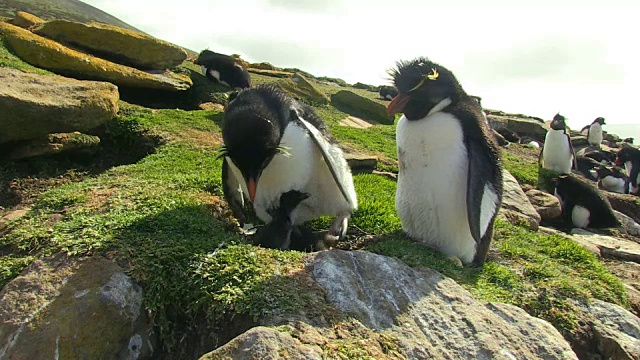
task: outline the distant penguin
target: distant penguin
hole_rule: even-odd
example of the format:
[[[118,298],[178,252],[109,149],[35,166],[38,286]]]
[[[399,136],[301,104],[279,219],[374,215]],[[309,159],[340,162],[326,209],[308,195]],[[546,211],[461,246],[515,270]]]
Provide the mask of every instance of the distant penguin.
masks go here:
[[[605,123],[605,119],[602,117],[597,117],[593,122],[588,128],[587,137],[588,142],[590,146],[599,147],[602,142],[603,138],[603,134],[602,127]]]
[[[394,97],[397,96],[398,92],[396,88],[392,86],[381,86],[379,92],[379,94],[382,99],[389,100],[393,100]]]
[[[614,166],[615,167],[599,166],[596,170],[598,177],[598,187],[607,191],[619,193],[624,194],[628,194],[630,189],[630,185],[629,178],[621,168]]]
[[[480,105],[464,91],[452,71],[423,57],[408,61],[400,61],[390,73],[400,94],[388,105],[388,113],[404,113],[397,124],[396,135],[399,170],[396,197],[396,207],[404,231],[411,237],[449,256],[457,257],[464,263],[483,264],[492,238],[494,220],[501,205],[503,192],[502,167],[498,151],[488,127],[484,121]]]
[[[581,228],[607,228],[620,226],[608,201],[596,187],[574,175],[568,174],[563,174],[558,177],[556,181],[555,195],[561,203],[562,215],[564,222],[569,226]]]
[[[233,57],[226,55],[217,53],[207,50],[203,50],[199,55],[197,59],[194,63],[201,66],[202,70],[206,77],[210,80],[235,89],[251,88],[251,79],[247,69]]]
[[[291,190],[280,195],[279,203],[274,207],[266,211],[272,216],[272,221],[260,228],[253,237],[253,244],[262,246],[267,248],[282,249],[289,249],[291,246],[291,235],[294,225],[290,215],[300,203],[309,197],[309,195],[296,190]]]
[[[288,213],[292,225],[299,225],[321,216],[336,216],[336,220],[329,231],[329,235],[341,240],[347,231],[348,219],[357,206],[356,194],[350,169],[341,150],[333,140],[324,122],[309,105],[300,103],[275,86],[261,85],[256,88],[242,91],[231,101],[225,110],[225,119],[222,133],[224,144],[222,152],[225,158],[223,165],[223,193],[238,220],[246,217],[242,205],[250,201],[257,216],[268,225],[274,217],[269,211],[278,207],[282,195],[293,190],[309,195]]]
[[[539,165],[543,168],[565,174],[571,173],[572,165],[578,167],[574,165],[575,159],[575,153],[565,123],[565,117],[557,113],[551,122],[549,131],[547,132],[543,146],[539,156]]]
[[[631,193],[637,195],[639,194],[640,172],[640,150],[631,147],[627,147],[618,151],[617,156],[615,163],[618,166],[624,166],[626,172],[629,177],[631,185]]]
[[[495,130],[491,129],[491,131],[495,141],[499,146],[504,147],[508,146],[509,145],[509,141],[506,140],[500,133]]]
[[[505,128],[500,128],[496,130],[499,134],[500,134],[508,141],[514,143],[520,143],[520,138],[517,134],[517,133],[511,131]]]
[[[576,170],[585,177],[590,180],[596,182],[598,181],[597,173],[595,169],[602,165],[599,162],[591,158],[584,156],[577,156],[576,160],[577,166]]]

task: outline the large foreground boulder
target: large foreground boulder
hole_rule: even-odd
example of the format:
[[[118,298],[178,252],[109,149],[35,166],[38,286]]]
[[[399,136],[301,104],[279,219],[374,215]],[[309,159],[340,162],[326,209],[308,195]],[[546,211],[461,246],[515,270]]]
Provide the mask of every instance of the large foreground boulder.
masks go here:
[[[47,134],[88,130],[96,127],[115,117],[118,111],[117,102],[119,98],[117,87],[110,83],[90,81],[83,81],[57,76],[38,75],[7,68],[0,68],[0,107],[2,114],[0,118],[0,143],[22,140],[33,139]]]
[[[134,283],[116,263],[99,257],[82,259],[59,255],[51,258],[35,261],[25,269],[21,275],[10,282],[0,292],[0,359],[40,359],[44,358],[67,359],[149,359],[158,347],[152,324],[143,306],[143,293],[141,287]]]
[[[340,110],[363,119],[378,122],[384,124],[393,124],[395,119],[395,115],[389,115],[385,105],[381,103],[347,90],[342,90],[332,95],[331,100],[333,105]]]
[[[31,65],[52,71],[56,73],[81,79],[101,80],[110,82],[119,86],[123,86],[171,91],[186,90],[193,85],[191,79],[186,75],[167,72],[152,74],[130,67],[118,64],[71,49],[53,41],[7,23],[0,22],[0,32],[5,38],[11,49],[23,60]]]
[[[72,45],[115,62],[144,70],[160,70],[173,68],[181,64],[187,57],[186,51],[176,45],[166,42],[145,34],[111,25],[95,22],[86,24],[67,20],[52,20],[37,26],[33,31],[38,34],[57,41]]]
[[[303,76],[299,74],[295,74],[290,77],[279,80],[273,84],[282,89],[296,99],[319,104],[329,104],[329,98],[319,90]]]

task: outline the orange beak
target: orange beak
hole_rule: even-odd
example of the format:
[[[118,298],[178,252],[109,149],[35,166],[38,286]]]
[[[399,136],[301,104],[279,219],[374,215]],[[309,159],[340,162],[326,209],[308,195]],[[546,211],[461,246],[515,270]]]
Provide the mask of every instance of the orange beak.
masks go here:
[[[403,110],[407,103],[410,99],[409,95],[405,94],[398,94],[389,104],[387,108],[387,113],[390,115],[394,115],[392,114],[403,112]]]
[[[256,181],[252,178],[250,178],[247,185],[249,193],[249,197],[252,203],[253,202],[254,202],[257,185]]]

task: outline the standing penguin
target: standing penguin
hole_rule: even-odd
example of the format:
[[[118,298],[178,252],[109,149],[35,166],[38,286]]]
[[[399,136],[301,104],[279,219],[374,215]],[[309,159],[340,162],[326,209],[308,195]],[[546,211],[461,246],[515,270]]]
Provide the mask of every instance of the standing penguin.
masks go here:
[[[222,171],[224,195],[236,217],[241,221],[247,216],[243,210],[245,204],[251,202],[257,216],[266,223],[272,222],[273,214],[281,213],[278,209],[281,205],[281,196],[293,190],[307,195],[287,210],[289,223],[299,225],[309,220],[322,216],[337,216],[328,235],[342,240],[346,232],[349,217],[358,206],[351,171],[341,150],[334,142],[323,121],[310,106],[298,102],[275,86],[262,85],[256,88],[242,91],[230,102],[225,111],[225,120],[222,132],[224,144],[223,153],[225,157]]]
[[[624,194],[628,194],[630,189],[630,185],[629,178],[622,169],[616,166],[610,168],[610,167],[600,165],[596,170],[598,177],[598,187],[607,191],[619,193]]]
[[[590,146],[599,147],[602,142],[603,138],[603,134],[602,127],[605,123],[605,119],[602,117],[598,117],[589,126],[587,134],[587,139]]]
[[[210,80],[235,89],[251,88],[251,79],[247,69],[235,59],[230,56],[213,52],[208,50],[203,50],[199,55],[197,59],[194,63],[201,66],[202,70],[206,77]]]
[[[632,147],[626,147],[618,151],[616,162],[615,160],[615,165],[620,166],[624,166],[631,183],[631,193],[636,195],[639,193],[640,173],[640,150]]]
[[[549,131],[547,132],[543,146],[539,156],[539,164],[542,168],[565,174],[571,173],[572,164],[575,164],[576,157],[566,126],[565,117],[557,113],[551,122]],[[577,168],[576,164],[573,168]]]
[[[449,256],[455,256],[465,263],[483,264],[492,238],[494,220],[502,201],[502,168],[497,147],[493,141],[479,104],[465,92],[450,70],[425,58],[421,57],[410,61],[399,61],[395,69],[389,71],[400,94],[388,105],[388,113],[404,113],[397,125],[396,135],[399,169],[396,197],[396,206],[404,231],[411,237]]]
[[[583,228],[606,228],[619,226],[619,223],[614,214],[609,202],[596,187],[572,174],[561,174],[556,181],[555,196],[559,199],[561,206],[563,219],[567,226]]]

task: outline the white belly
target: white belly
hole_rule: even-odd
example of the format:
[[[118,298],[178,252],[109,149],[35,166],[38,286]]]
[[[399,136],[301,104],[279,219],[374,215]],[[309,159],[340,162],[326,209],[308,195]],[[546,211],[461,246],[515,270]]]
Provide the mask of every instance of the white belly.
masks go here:
[[[607,176],[601,179],[601,180],[603,188],[609,191],[614,192],[621,193],[625,193],[625,180],[621,178],[617,178],[612,176]]]
[[[279,206],[279,198],[281,194],[290,190],[296,190],[308,193],[310,197],[300,203],[291,215],[293,222],[297,225],[321,216],[335,216],[339,214],[350,214],[352,210],[350,205],[344,198],[325,163],[321,153],[308,133],[298,126],[291,123],[286,129],[280,144],[288,147],[289,157],[282,154],[276,155],[260,176],[257,186],[254,208],[259,218],[265,222],[271,221],[271,216],[267,213],[267,209]],[[350,186],[353,187],[352,179],[349,174]],[[345,160],[344,167],[348,168]]]
[[[580,228],[587,228],[589,224],[590,213],[588,209],[578,205],[575,205],[572,211],[572,221],[574,226]]]
[[[550,129],[546,134],[542,157],[542,167],[554,171],[567,174],[571,172],[572,159],[573,155],[572,155],[568,140],[563,130],[556,130]]]
[[[602,128],[600,124],[599,123],[595,123],[590,126],[588,136],[588,143],[593,146],[598,146],[602,143],[603,137]]]
[[[446,113],[435,113],[422,120],[409,121],[403,116],[399,121],[396,135],[399,163],[399,173],[396,196],[396,206],[404,231],[412,237],[448,255],[458,256],[465,263],[471,262],[475,254],[476,243],[471,234],[468,221],[466,199],[468,167],[467,153],[463,141],[463,132],[458,120]]]

